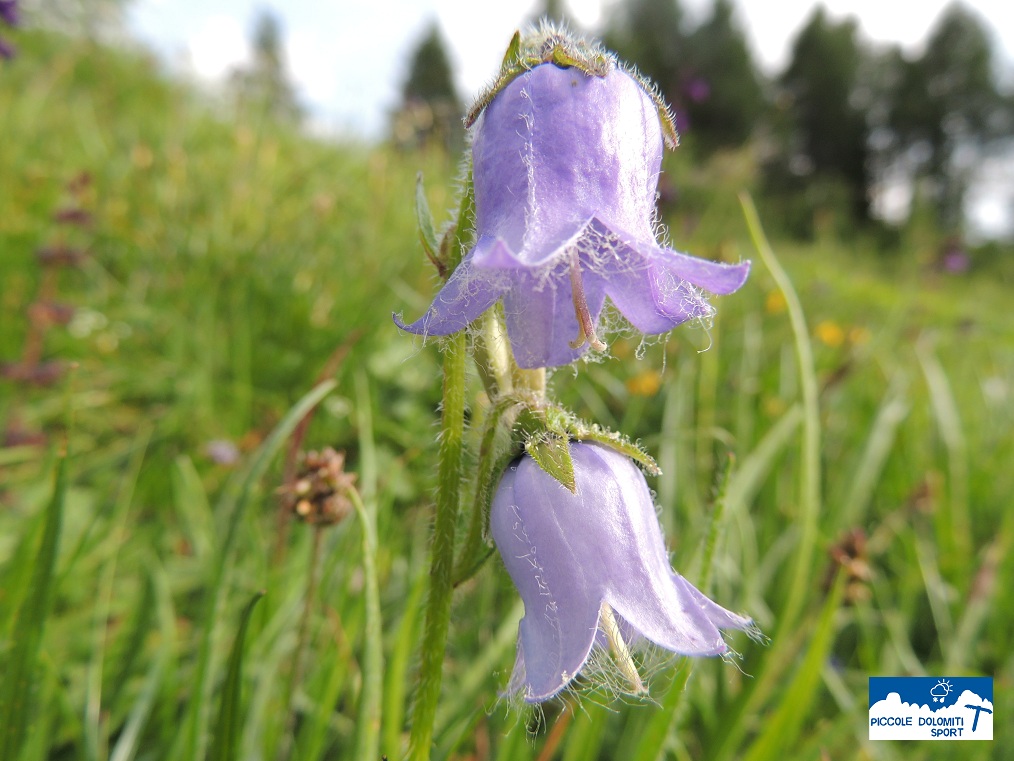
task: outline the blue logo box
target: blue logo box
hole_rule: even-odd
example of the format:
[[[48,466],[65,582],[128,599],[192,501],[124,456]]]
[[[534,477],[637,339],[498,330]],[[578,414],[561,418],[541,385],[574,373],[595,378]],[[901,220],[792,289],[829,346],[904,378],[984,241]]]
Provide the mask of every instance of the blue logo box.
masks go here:
[[[992,740],[993,718],[993,679],[989,677],[869,677],[869,740]]]

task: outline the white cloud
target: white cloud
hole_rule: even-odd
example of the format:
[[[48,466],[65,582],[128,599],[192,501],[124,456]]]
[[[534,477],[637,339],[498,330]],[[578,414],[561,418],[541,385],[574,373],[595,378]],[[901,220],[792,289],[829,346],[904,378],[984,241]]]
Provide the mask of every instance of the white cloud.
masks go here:
[[[231,69],[240,64],[251,61],[251,53],[243,23],[237,17],[224,14],[216,14],[206,18],[196,31],[188,40],[188,48],[191,65],[199,76],[212,80],[219,80],[225,77]]]

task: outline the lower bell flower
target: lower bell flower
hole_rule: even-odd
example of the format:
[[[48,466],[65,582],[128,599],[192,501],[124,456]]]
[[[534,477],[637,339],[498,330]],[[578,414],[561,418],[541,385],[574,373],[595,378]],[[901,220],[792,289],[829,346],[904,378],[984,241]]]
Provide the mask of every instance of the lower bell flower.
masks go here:
[[[682,655],[715,656],[729,652],[720,629],[753,630],[752,620],[721,608],[671,569],[651,495],[643,474],[629,458],[603,445],[578,441],[570,446],[577,489],[572,493],[526,455],[509,466],[493,499],[490,519],[493,538],[509,573],[524,600],[525,614],[520,624],[516,661],[507,691],[532,704],[546,700],[563,690],[585,667],[595,647],[611,647],[621,672],[637,693],[643,690],[628,648],[642,638],[662,648]]]

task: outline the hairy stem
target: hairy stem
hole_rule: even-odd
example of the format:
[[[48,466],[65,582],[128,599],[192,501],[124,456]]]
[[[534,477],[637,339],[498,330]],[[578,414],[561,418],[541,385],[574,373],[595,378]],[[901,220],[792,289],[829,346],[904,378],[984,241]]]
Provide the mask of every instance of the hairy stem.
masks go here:
[[[437,706],[439,701],[446,642],[449,625],[453,584],[455,532],[459,507],[462,460],[465,396],[465,333],[459,332],[449,337],[444,350],[444,380],[436,512],[431,552],[429,597],[427,603],[418,692],[414,706],[410,739],[409,760],[426,761],[430,757]]]

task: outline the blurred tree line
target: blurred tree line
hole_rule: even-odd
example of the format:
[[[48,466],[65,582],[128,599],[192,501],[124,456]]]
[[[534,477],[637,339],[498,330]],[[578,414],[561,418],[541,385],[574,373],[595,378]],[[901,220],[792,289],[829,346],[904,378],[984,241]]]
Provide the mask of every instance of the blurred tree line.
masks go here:
[[[914,52],[865,40],[856,18],[834,19],[818,4],[792,41],[788,64],[773,76],[765,76],[756,65],[731,0],[714,0],[705,18],[692,23],[680,0],[624,0],[612,7],[602,29],[592,30],[612,50],[653,80],[676,112],[683,153],[698,165],[733,155],[746,155],[756,179],[754,186],[782,232],[805,238],[817,234],[830,217],[838,234],[883,227],[883,197],[889,189],[912,192],[911,212],[922,206],[942,236],[960,234],[969,185],[978,170],[992,157],[1014,155],[1014,96],[1002,86],[1001,62],[986,21],[957,1],[942,12],[924,43]],[[411,55],[400,107],[391,122],[397,142],[416,145],[435,138],[446,145],[459,137],[461,107],[444,41],[433,24]],[[545,0],[540,15],[576,28],[561,0]]]
[[[884,231],[885,198],[911,195],[908,215],[933,228],[942,239],[961,235],[970,185],[985,164],[998,158],[1014,165],[1014,95],[1003,84],[1002,63],[986,21],[957,1],[940,14],[925,41],[913,51],[866,40],[856,18],[835,19],[817,4],[794,36],[785,68],[769,76],[758,70],[732,0],[713,0],[702,18],[694,18],[679,0],[621,0],[611,5],[600,30],[581,30],[568,13],[565,0],[543,0],[530,21],[547,18],[578,31],[589,31],[655,82],[675,111],[683,145],[674,161],[694,167],[739,166],[736,180],[755,191],[766,216],[784,233],[809,238],[827,229],[845,237],[857,231]],[[415,147],[435,144],[455,155],[466,143],[460,119],[466,105],[457,92],[452,62],[437,24],[431,23],[409,53],[399,103],[391,115],[390,134],[396,146]],[[281,23],[272,11],[262,8],[252,27],[250,60],[233,71],[226,88],[239,113],[299,124],[304,115],[287,70]],[[20,0],[27,15],[52,27],[103,38],[125,35],[124,14],[131,0]],[[662,200],[680,197],[681,209],[688,207],[689,186],[669,171],[663,178]]]

